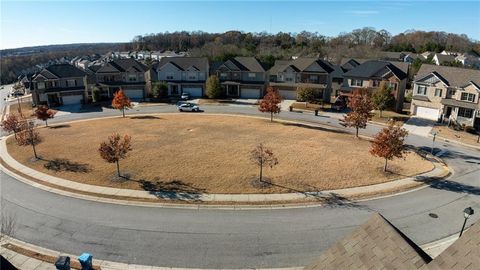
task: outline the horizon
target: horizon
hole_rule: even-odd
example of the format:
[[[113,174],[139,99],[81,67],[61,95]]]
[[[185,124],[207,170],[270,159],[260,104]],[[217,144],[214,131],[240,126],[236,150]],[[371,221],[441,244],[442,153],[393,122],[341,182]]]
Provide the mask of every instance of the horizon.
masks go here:
[[[327,37],[331,37],[363,27],[371,27],[377,30],[384,29],[395,35],[411,30],[426,31],[438,31],[459,34],[466,34],[471,40],[480,41],[480,1],[463,1],[459,2],[449,1],[434,2],[424,1],[369,1],[365,2],[353,1],[288,2],[284,1],[246,2],[204,2],[200,1],[190,2],[136,2],[124,1],[113,4],[109,1],[91,2],[24,2],[2,1],[1,6],[1,50],[40,46],[88,43],[129,43],[136,35],[141,35],[181,31],[201,31],[211,33],[222,33],[228,31],[236,31],[257,33],[264,32],[274,34],[279,32],[298,33],[303,31],[316,32]],[[425,16],[425,10],[430,14],[444,14],[452,9],[452,5],[463,13],[454,13],[446,20],[444,16]],[[56,16],[43,16],[40,21],[38,14],[47,14],[53,10]],[[250,7],[256,5],[254,9]]]

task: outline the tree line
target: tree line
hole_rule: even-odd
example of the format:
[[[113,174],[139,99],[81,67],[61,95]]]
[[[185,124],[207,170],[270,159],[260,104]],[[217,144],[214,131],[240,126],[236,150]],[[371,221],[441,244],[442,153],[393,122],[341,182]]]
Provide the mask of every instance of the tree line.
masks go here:
[[[200,31],[182,31],[140,35],[134,37],[130,43],[95,44],[77,44],[57,46],[43,46],[41,50],[35,50],[36,47],[27,48],[31,51],[39,51],[32,54],[25,55],[7,56],[26,49],[3,50],[1,60],[1,84],[14,82],[22,70],[55,59],[86,55],[94,53],[100,54],[116,50],[147,50],[152,51],[161,50],[188,51],[191,56],[202,56],[214,61],[222,61],[230,57],[239,56],[255,56],[268,65],[272,66],[277,59],[289,59],[293,56],[303,56],[326,57],[332,62],[337,63],[343,58],[377,58],[381,51],[407,51],[419,53],[426,51],[440,52],[446,50],[464,52],[473,51],[480,52],[480,42],[473,40],[466,35],[434,31],[428,32],[424,31],[410,30],[394,35],[383,29],[379,30],[369,27],[365,27],[331,37],[315,32],[303,31],[298,33],[280,32],[276,33],[258,32],[229,31],[222,33],[211,33]]]

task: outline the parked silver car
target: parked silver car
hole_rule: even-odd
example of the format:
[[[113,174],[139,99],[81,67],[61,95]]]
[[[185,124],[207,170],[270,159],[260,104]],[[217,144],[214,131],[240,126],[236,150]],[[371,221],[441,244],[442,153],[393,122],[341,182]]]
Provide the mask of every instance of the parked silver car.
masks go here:
[[[177,107],[180,112],[186,111],[195,112],[199,112],[200,110],[200,108],[196,105],[192,103],[184,103],[177,105]]]

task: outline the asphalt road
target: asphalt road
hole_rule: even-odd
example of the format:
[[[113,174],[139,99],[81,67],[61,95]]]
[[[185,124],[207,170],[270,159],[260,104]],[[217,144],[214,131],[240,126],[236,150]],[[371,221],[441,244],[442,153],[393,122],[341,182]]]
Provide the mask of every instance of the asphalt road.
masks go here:
[[[15,237],[27,242],[68,253],[79,254],[85,251],[92,252],[95,258],[130,263],[175,267],[204,268],[254,268],[304,266],[332,244],[367,220],[373,212],[380,212],[417,244],[424,244],[459,232],[463,221],[463,208],[471,206],[480,212],[480,151],[468,149],[453,145],[437,143],[437,151],[446,150],[442,157],[455,172],[448,180],[417,191],[391,197],[361,202],[339,202],[326,206],[300,209],[262,210],[215,210],[211,209],[195,210],[137,207],[100,203],[61,196],[31,187],[13,179],[1,172],[1,188],[2,204],[7,212],[15,213],[17,225]],[[211,113],[228,113],[261,115],[254,108],[246,106],[204,106],[205,111]],[[324,123],[338,127],[338,120],[324,117],[316,117],[310,114],[282,112],[280,118]],[[48,123],[61,122],[92,117],[118,115],[118,111],[108,110],[103,112],[70,114],[57,117]],[[174,112],[174,106],[154,106],[132,110],[127,113]],[[418,146],[431,145],[431,139],[411,135],[407,143]],[[370,135],[378,131],[379,127],[371,125],[362,134]],[[470,218],[468,225],[479,219],[480,213]],[[429,217],[430,212],[436,214],[438,218]]]

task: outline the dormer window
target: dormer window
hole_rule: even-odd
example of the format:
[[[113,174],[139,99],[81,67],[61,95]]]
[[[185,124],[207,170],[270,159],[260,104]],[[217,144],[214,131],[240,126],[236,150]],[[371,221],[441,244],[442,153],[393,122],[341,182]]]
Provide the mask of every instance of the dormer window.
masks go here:
[[[256,73],[248,73],[248,77],[251,78],[256,78]]]
[[[174,76],[173,73],[169,72],[170,73],[166,73],[166,79],[171,80],[175,77]]]

